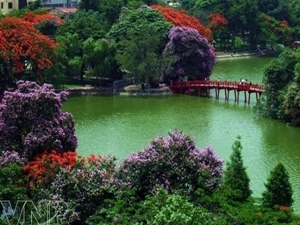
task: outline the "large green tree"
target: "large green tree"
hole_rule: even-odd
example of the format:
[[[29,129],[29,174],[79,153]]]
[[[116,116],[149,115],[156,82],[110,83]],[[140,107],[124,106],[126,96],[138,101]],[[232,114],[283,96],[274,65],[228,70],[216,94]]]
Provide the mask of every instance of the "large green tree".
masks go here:
[[[132,77],[138,82],[148,81],[152,87],[157,87],[160,76],[160,73],[164,65],[164,58],[159,52],[160,32],[152,30],[149,26],[145,26],[140,28],[140,32],[128,34],[128,38],[120,42],[121,46],[125,46],[122,51],[118,53],[116,58],[122,68],[128,71],[127,76]],[[151,33],[151,37],[149,37],[148,33]]]
[[[87,39],[92,38],[95,40],[103,39],[109,28],[108,24],[103,16],[97,12],[80,10],[73,15],[71,15],[63,25],[59,27],[56,33],[56,39],[59,44],[64,48],[57,53],[61,55],[57,58],[65,58],[65,72],[68,77],[73,76],[80,77],[81,80],[83,80],[84,72],[86,68],[84,51],[83,50],[83,44]]]
[[[96,40],[89,38],[84,42],[83,47],[84,58],[85,62],[86,74],[87,76],[91,76],[97,78],[117,78],[116,75],[118,75],[118,67],[116,64],[115,56],[117,51],[115,43],[104,39]]]
[[[116,42],[118,51],[117,55],[117,59],[121,66],[127,71],[129,76],[134,77],[139,81],[143,81],[147,80],[151,82],[158,76],[163,62],[161,56],[164,47],[167,41],[167,35],[172,25],[165,21],[162,15],[155,10],[146,7],[136,10],[128,11],[120,21],[113,25],[107,36]]]

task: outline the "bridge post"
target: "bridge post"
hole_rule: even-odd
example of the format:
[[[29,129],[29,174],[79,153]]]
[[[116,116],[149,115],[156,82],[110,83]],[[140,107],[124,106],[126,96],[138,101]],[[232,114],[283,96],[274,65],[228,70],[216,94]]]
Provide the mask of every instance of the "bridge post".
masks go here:
[[[235,101],[236,103],[237,99],[236,90],[234,88]]]
[[[247,98],[246,91],[244,91],[244,103],[248,102],[247,101]]]
[[[250,104],[250,100],[251,92],[248,91],[248,104]]]

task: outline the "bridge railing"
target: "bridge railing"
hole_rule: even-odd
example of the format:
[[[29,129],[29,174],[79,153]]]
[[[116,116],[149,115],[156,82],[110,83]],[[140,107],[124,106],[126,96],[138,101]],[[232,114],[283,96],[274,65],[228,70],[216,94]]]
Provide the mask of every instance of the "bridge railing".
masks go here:
[[[254,84],[242,83],[235,81],[229,81],[209,80],[196,80],[194,81],[187,81],[171,82],[170,87],[171,88],[184,88],[199,87],[210,88],[208,87],[217,88],[231,88],[235,89],[239,91],[252,91],[263,92],[264,88],[263,85],[259,84]]]

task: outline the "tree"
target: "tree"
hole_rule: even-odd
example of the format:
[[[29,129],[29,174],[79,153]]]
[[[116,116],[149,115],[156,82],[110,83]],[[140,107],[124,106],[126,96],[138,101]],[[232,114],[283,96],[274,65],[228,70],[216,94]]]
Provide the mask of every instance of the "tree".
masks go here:
[[[167,23],[159,12],[150,8],[139,9],[131,11],[122,18],[118,23],[114,24],[107,37],[113,39],[116,43],[118,51],[117,56],[117,60],[122,67],[128,71],[130,76],[134,76],[139,81],[145,81],[146,79],[151,82],[157,80],[160,75],[160,71],[164,62],[161,55],[167,41],[167,35],[172,24]]]
[[[83,48],[83,44],[87,39],[92,38],[96,40],[104,38],[105,35],[108,30],[108,26],[106,21],[102,15],[97,12],[80,10],[73,15],[62,25],[58,29],[56,33],[56,41],[64,47],[58,53],[60,54],[59,58],[64,58],[65,60],[66,74],[68,77],[72,76],[76,76],[80,77],[80,80],[83,81],[84,72],[86,68],[84,57]]]
[[[245,201],[251,196],[252,191],[251,191],[249,186],[250,182],[250,180],[246,171],[246,169],[243,164],[243,161],[241,153],[242,147],[240,139],[242,139],[238,136],[232,147],[233,152],[232,153],[230,157],[230,161],[226,163],[226,168],[224,172],[224,185],[230,189],[230,193],[229,197],[236,201],[244,202]]]
[[[119,17],[119,15],[121,11],[121,9],[124,5],[124,4],[123,0],[113,0],[115,1],[107,0],[100,0],[99,11],[100,14],[103,14],[109,23],[111,25],[115,23]]]
[[[284,115],[283,104],[285,94],[289,84],[294,80],[294,76],[295,66],[299,61],[300,57],[300,51],[298,50],[285,49],[279,56],[279,57],[271,61],[264,69],[264,75],[263,80],[264,86],[264,90],[262,101],[259,103],[257,108],[259,113],[264,116],[275,119],[284,119]]]
[[[86,40],[83,44],[83,50],[86,67],[87,69],[86,74],[93,77],[100,78],[112,78],[116,76],[118,72],[118,67],[116,64],[115,56],[117,51],[116,46],[114,42],[103,39],[99,40],[94,40],[91,38]]]
[[[30,2],[29,7],[28,5],[29,10],[31,10],[32,11],[37,9],[41,7],[41,0],[35,0],[34,2]]]
[[[182,76],[188,76],[189,79],[199,79],[203,80],[211,75],[213,67],[215,64],[215,55],[213,51],[209,45],[207,39],[201,36],[197,30],[191,28],[181,27],[175,27],[170,30],[169,35],[169,41],[164,50],[166,56],[171,56],[172,60],[166,72],[167,78],[172,79],[177,79]]]
[[[45,151],[50,151],[54,149],[61,153],[69,150],[74,151],[77,146],[77,141],[75,134],[74,120],[71,114],[61,111],[62,102],[66,101],[67,97],[67,93],[65,92],[55,93],[51,85],[47,84],[40,86],[34,82],[26,81],[19,81],[17,84],[17,90],[10,92],[5,92],[0,107],[0,152],[7,151],[16,151],[23,157],[29,160],[33,159],[36,155]]]
[[[79,3],[79,8],[80,10],[84,10],[88,11],[91,10],[95,11],[99,10],[100,0],[81,0]]]
[[[59,27],[56,33],[56,36],[63,36],[68,33],[74,34],[78,35],[80,40],[83,42],[89,38],[98,39],[104,38],[109,29],[109,27],[106,20],[103,15],[102,15],[97,12],[91,11],[80,10],[75,13],[70,15],[66,21],[63,25]]]
[[[151,7],[161,13],[167,21],[171,23],[175,26],[187,27],[196,29],[202,37],[203,36],[211,41],[212,37],[212,33],[210,29],[203,26],[200,22],[196,17],[190,16],[183,10],[177,11],[173,9],[170,7],[165,7],[158,5],[153,5]]]
[[[284,98],[283,106],[285,115],[285,120],[294,126],[300,126],[300,63],[297,63],[295,67],[295,77],[293,83],[289,86],[286,94]]]
[[[113,24],[118,18],[121,11],[121,9],[124,5],[124,1],[122,0],[113,0],[115,1],[107,0],[81,0],[79,3],[79,8],[82,10],[87,10],[87,11],[91,10],[96,11],[103,15],[107,20],[110,23],[108,24]]]
[[[278,163],[271,172],[266,184],[265,185],[266,189],[267,190],[262,193],[263,201],[262,200],[263,205],[267,207],[282,206],[291,206],[293,202],[292,193],[292,189],[291,185],[289,181],[289,175],[284,166],[282,163]]]
[[[122,68],[126,69],[129,77],[134,77],[136,82],[143,82],[148,81],[152,87],[158,87],[160,76],[161,69],[167,64],[163,61],[167,61],[163,57],[159,52],[160,37],[160,33],[154,30],[148,26],[143,26],[145,27],[140,27],[140,32],[136,33],[129,34],[128,38],[120,42],[121,46],[125,46],[123,50],[117,54],[116,58]],[[151,32],[151,36],[147,35]]]
[[[59,25],[63,24],[63,20],[61,20],[58,16],[48,13],[35,14],[35,13],[30,11],[30,12],[27,13],[21,16],[22,19],[31,23],[43,34],[48,36],[53,37]]]
[[[53,54],[55,46],[55,42],[46,36],[40,34],[33,24],[29,22],[16,18],[11,17],[7,17],[0,20],[0,38],[1,42],[0,47],[0,55],[2,66],[1,77],[7,77],[2,80],[8,81],[11,78],[7,78],[8,76],[12,76],[15,78],[20,79],[25,70],[29,70],[34,75],[36,79],[40,79],[40,75],[41,71],[52,66],[53,64]],[[4,86],[8,86],[7,82]]]
[[[148,7],[142,8],[135,10],[130,11],[121,18],[117,23],[113,25],[107,36],[109,38],[114,40],[117,44],[117,49],[122,50],[118,44],[122,40],[127,39],[130,34],[135,33],[139,33],[140,27],[145,27],[147,26],[156,31],[160,33],[160,46],[162,51],[167,41],[167,36],[169,31],[172,27],[170,23],[166,22],[163,16],[158,12]]]

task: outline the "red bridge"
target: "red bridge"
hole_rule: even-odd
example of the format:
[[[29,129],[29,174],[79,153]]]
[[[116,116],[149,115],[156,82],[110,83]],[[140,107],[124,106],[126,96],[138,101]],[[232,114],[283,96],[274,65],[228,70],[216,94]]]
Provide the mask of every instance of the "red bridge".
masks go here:
[[[261,95],[264,91],[263,85],[259,84],[245,83],[230,81],[207,80],[198,80],[194,81],[190,81],[172,82],[169,86],[172,91],[176,93],[184,93],[188,92],[190,95],[192,91],[197,91],[199,97],[202,89],[206,91],[206,96],[210,98],[210,90],[215,88],[215,93],[216,99],[219,99],[219,94],[222,89],[225,91],[225,100],[228,101],[229,99],[230,91],[234,91],[235,102],[239,102],[239,96],[240,92],[244,92],[245,99],[244,102],[250,104],[250,97],[251,93],[255,93],[257,101],[260,99]],[[248,101],[247,98],[247,92],[248,94]]]

